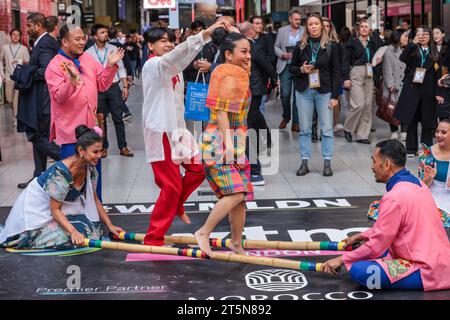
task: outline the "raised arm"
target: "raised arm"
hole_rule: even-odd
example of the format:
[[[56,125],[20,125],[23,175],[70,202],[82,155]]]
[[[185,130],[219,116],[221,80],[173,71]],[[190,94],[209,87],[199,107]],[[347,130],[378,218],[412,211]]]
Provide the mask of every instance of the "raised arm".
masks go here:
[[[98,62],[94,60],[97,70],[97,83],[98,91],[103,92],[107,91],[110,87],[113,81],[116,74],[119,70],[123,73],[124,69],[120,70],[121,63],[125,53],[123,49],[119,48],[115,50],[108,55],[106,67],[105,68]]]
[[[53,97],[57,104],[61,104],[70,99],[71,96],[76,93],[76,87],[79,85],[78,82],[71,81],[70,73],[67,68],[62,72],[62,67],[59,67],[57,63],[50,63],[47,69],[45,74],[45,78],[48,88],[50,96]]]
[[[402,62],[404,62],[408,67],[411,62],[411,58],[414,51],[416,50],[417,46],[412,42],[409,44],[408,44],[402,53],[399,57]]]
[[[229,24],[224,21],[220,21],[196,35],[188,37],[185,41],[176,47],[170,52],[162,56],[158,62],[158,66],[161,76],[169,78],[169,79],[181,73],[193,60],[198,54],[206,43],[211,42],[211,36],[214,30],[220,27],[230,28]]]

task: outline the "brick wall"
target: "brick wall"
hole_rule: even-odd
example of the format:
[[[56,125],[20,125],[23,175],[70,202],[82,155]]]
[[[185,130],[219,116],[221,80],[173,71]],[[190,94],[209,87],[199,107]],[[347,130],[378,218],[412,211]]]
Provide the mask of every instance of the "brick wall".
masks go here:
[[[23,35],[22,42],[27,45],[28,39],[26,24],[26,18],[29,13],[34,12],[38,12],[42,13],[47,16],[55,14],[54,10],[55,0],[20,0],[20,22],[21,30]],[[11,7],[11,0],[0,1],[0,31],[4,31],[7,36],[14,25],[12,25],[13,13]]]

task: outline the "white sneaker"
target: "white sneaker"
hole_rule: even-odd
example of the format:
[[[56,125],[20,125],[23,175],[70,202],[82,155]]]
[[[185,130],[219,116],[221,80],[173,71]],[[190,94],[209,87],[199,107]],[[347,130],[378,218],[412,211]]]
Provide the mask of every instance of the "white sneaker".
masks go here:
[[[407,133],[405,132],[401,132],[400,136],[400,140],[402,141],[406,141],[407,135]]]
[[[399,135],[398,132],[392,132],[391,137],[392,140],[398,140],[399,139]]]
[[[344,126],[343,125],[338,123],[335,127],[333,131],[336,132],[334,133],[340,132],[344,130]]]

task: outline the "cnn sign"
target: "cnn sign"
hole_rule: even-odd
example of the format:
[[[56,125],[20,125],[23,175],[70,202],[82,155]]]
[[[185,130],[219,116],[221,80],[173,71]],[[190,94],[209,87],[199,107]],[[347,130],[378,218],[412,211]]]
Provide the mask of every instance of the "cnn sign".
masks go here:
[[[144,0],[144,9],[157,9],[166,8],[175,9],[176,7],[176,0]]]

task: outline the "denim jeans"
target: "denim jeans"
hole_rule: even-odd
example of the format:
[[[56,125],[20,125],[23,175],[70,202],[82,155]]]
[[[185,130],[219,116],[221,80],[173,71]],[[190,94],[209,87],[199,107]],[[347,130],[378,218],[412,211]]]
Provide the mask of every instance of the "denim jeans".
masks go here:
[[[298,113],[296,105],[296,96],[294,93],[292,107],[293,113],[291,119],[291,99],[293,91],[293,75],[289,71],[289,64],[283,71],[279,76],[280,80],[280,86],[281,100],[283,109],[283,113],[282,117],[289,120],[293,119],[292,124],[298,124],[299,120]]]
[[[303,159],[310,159],[312,154],[312,143],[311,138],[314,110],[317,109],[318,118],[321,131],[322,141],[322,155],[324,160],[331,160],[333,156],[334,143],[333,126],[333,111],[329,107],[331,97],[331,93],[320,93],[315,89],[309,88],[302,92],[295,91],[298,111],[300,118],[300,130],[299,141],[301,157]]]

